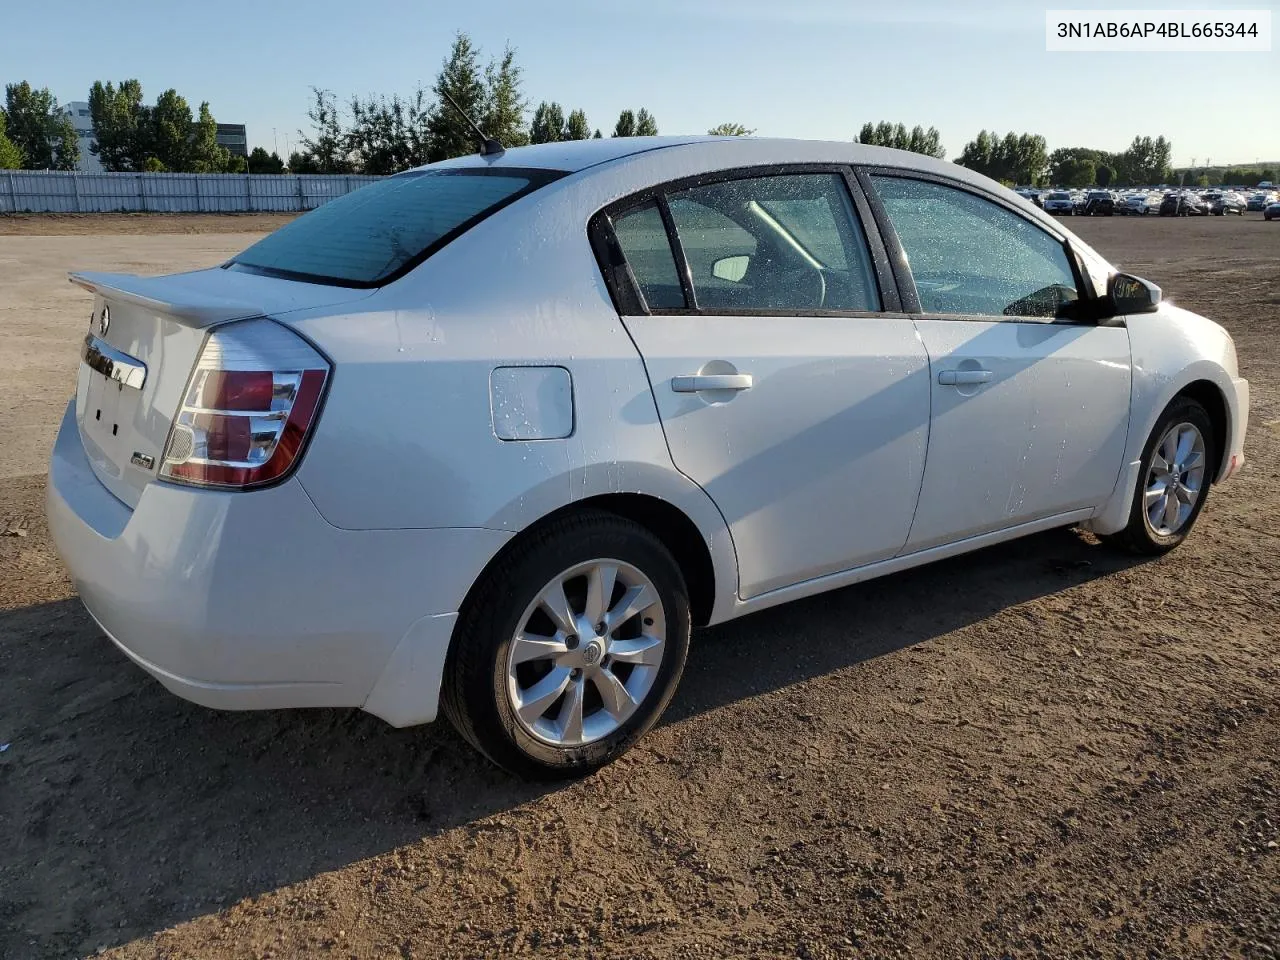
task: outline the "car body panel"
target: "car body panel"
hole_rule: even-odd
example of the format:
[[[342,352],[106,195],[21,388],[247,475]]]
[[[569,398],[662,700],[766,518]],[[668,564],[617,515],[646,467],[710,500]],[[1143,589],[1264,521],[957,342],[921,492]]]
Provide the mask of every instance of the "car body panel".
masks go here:
[[[1096,506],[1112,492],[1123,461],[1129,409],[1130,357],[1126,327],[951,317],[916,321],[932,362],[932,422],[926,471],[907,550],[920,550],[1085,507]],[[967,385],[940,384],[941,372],[970,370],[990,374],[990,382]]]
[[[792,583],[896,555],[905,543],[916,506],[929,431],[928,357],[910,320],[902,317],[645,316],[625,318],[626,324],[645,359],[675,465],[708,492],[727,522],[738,549],[741,597],[748,598]],[[672,378],[696,374],[717,363],[716,371],[751,375],[753,386],[738,393],[676,393]]]

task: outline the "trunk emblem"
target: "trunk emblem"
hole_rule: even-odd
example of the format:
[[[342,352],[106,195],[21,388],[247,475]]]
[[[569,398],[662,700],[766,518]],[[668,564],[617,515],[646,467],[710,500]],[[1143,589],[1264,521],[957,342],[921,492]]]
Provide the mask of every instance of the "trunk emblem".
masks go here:
[[[135,451],[131,457],[131,463],[146,469],[151,469],[155,462],[154,457]]]

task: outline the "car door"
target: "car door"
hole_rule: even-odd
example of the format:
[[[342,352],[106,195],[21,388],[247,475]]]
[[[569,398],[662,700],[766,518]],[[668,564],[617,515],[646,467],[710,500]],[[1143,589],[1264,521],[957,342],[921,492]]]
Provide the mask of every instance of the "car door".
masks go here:
[[[606,215],[627,293],[616,294],[625,325],[642,355],[675,466],[708,492],[729,525],[739,562],[739,592],[743,598],[895,555],[906,542],[919,489],[927,440],[929,393],[927,357],[909,318],[883,309],[899,306],[881,246],[873,254],[854,203],[870,215],[849,172],[831,168],[756,173],[674,185],[614,207]]]
[[[1092,294],[1063,239],[1008,206],[954,183],[884,172],[865,178],[876,197],[886,242],[900,268],[902,294],[930,357],[932,405],[929,447],[919,504],[906,548],[910,552],[1097,506],[1111,494],[1121,469],[1129,416],[1131,364],[1128,330],[1122,323],[1064,319],[1081,306],[1064,306]]]

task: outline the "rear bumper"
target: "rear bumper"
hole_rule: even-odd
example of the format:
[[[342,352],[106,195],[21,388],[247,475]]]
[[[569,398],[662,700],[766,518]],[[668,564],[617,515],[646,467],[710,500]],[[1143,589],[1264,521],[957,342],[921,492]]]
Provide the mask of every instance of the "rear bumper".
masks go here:
[[[473,580],[511,534],[481,529],[347,531],[330,526],[320,515],[296,479],[263,491],[229,493],[157,483],[147,485],[133,511],[101,485],[87,460],[70,406],[59,431],[50,466],[47,506],[51,534],[88,611],[115,644],[174,693],[206,706],[229,709],[331,706],[362,707],[399,726],[434,719],[441,676],[457,609]]]

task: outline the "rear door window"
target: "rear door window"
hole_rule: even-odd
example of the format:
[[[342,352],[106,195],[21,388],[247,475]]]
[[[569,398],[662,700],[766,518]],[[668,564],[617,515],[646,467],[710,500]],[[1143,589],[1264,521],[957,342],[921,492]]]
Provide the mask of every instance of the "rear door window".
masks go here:
[[[685,307],[685,300],[672,250],[661,214],[655,201],[651,201],[629,210],[613,218],[613,230],[618,243],[649,309],[680,309]]]
[[[701,311],[804,312],[831,310],[879,312],[880,301],[866,241],[842,176],[834,173],[769,175],[717,182],[669,194],[668,201],[679,244],[688,263],[697,307]]]
[[[503,206],[564,175],[560,171],[490,168],[486,169],[424,170],[397,175],[337,198],[277,230],[235,257],[229,267],[301,280],[367,288],[387,283],[413,268],[425,258]]]

